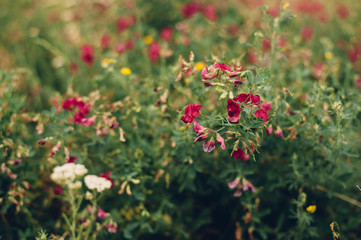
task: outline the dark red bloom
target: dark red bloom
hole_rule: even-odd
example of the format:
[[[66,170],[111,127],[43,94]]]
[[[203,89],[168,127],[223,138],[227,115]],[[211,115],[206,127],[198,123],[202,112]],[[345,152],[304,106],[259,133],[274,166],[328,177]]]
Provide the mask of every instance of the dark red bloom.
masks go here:
[[[195,2],[189,2],[182,6],[181,11],[182,17],[186,19],[193,17],[193,15],[200,11],[201,8],[199,4]]]
[[[181,117],[181,120],[185,123],[191,123],[195,120],[193,119],[199,116],[199,113],[200,109],[204,106],[197,104],[189,104],[185,109],[185,115]]]
[[[166,27],[162,29],[160,35],[161,40],[166,41],[170,41],[172,37],[173,31],[173,29],[169,27]]]
[[[302,41],[306,42],[307,41],[311,39],[313,35],[313,28],[309,27],[310,26],[306,26],[302,28],[301,33]]]
[[[249,154],[244,154],[246,153],[242,150],[244,149],[238,148],[237,147],[237,151],[236,149],[232,154],[233,157],[237,160],[239,160],[248,161],[250,156]]]
[[[135,24],[136,20],[137,19],[133,16],[131,17],[122,17],[117,20],[117,28],[119,32],[122,32],[128,29],[134,24]]]
[[[214,5],[209,4],[203,7],[202,12],[203,16],[212,21],[216,21],[218,17]]]
[[[101,48],[104,50],[109,48],[110,36],[111,35],[104,35],[101,39]]]
[[[347,54],[348,59],[353,63],[354,63],[358,60],[359,52],[357,48],[352,48],[354,49],[349,50]]]
[[[69,161],[68,159],[67,163],[75,163],[78,158],[79,157],[74,156],[70,156]]]
[[[227,111],[228,113],[227,118],[230,122],[235,123],[239,122],[240,118],[240,111],[241,109],[238,103],[237,104],[235,99],[228,99],[227,102]]]
[[[349,14],[349,10],[348,9],[345,5],[341,4],[340,4],[337,9],[337,13],[341,19],[345,19],[348,18]]]
[[[69,67],[70,70],[72,74],[76,74],[78,70],[78,65],[74,62],[70,62]]]
[[[240,94],[234,98],[234,101],[239,101],[241,103],[247,103],[251,101],[251,97],[250,94],[246,94],[242,93],[243,94]]]
[[[89,44],[85,44],[81,49],[81,57],[82,61],[86,63],[89,66],[93,65],[94,61],[94,51],[93,47]]]
[[[109,171],[106,173],[100,173],[99,176],[100,177],[104,178],[110,181],[111,183],[111,188],[113,188],[113,180],[114,179],[110,178],[110,176],[112,173],[113,172]]]
[[[74,123],[79,124],[80,124],[85,117],[85,115],[83,113],[79,112],[77,112],[74,116],[74,118],[73,116]]]
[[[151,62],[157,62],[159,60],[160,56],[160,46],[158,42],[154,42],[151,44],[150,45],[148,49],[148,56]]]
[[[262,109],[267,112],[271,110],[272,109],[272,105],[271,104],[267,102],[263,102],[262,104],[261,102],[260,109]]]
[[[254,114],[255,117],[258,117],[262,119],[264,123],[265,122],[268,120],[268,114],[265,110],[261,109],[258,109]]]
[[[76,97],[71,97],[73,98],[69,98],[63,102],[62,107],[64,110],[68,110],[70,111],[74,110],[74,107],[78,105],[78,101]]]
[[[58,185],[54,190],[54,194],[57,195],[61,195],[63,193],[63,189],[62,186]]]

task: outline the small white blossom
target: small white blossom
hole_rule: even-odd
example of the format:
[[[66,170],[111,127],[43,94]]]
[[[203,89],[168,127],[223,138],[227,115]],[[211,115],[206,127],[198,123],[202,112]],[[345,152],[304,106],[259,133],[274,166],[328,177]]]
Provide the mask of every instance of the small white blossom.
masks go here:
[[[108,180],[102,177],[99,177],[95,175],[86,175],[84,179],[85,184],[88,188],[92,190],[96,190],[97,192],[101,192],[106,189],[110,189],[111,185],[111,181]]]
[[[61,185],[66,185],[70,188],[73,189],[77,189],[81,187],[81,182],[79,181],[74,182],[76,179],[84,175],[88,172],[84,165],[71,163],[67,163],[63,165],[55,167],[53,170],[53,172],[50,177],[55,182]]]

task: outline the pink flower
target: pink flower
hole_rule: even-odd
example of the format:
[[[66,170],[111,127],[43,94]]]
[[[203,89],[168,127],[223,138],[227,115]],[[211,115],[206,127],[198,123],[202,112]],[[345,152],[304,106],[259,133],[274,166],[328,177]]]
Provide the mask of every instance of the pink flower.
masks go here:
[[[270,103],[266,102],[262,102],[260,105],[260,109],[261,109],[267,112],[271,110],[272,110],[272,105]]]
[[[239,185],[240,181],[240,177],[238,177],[232,181],[228,183],[228,187],[231,189],[234,189]]]
[[[243,191],[245,191],[249,190],[253,193],[257,192],[256,191],[256,190],[252,183],[251,183],[245,179],[243,177],[242,183]]]
[[[360,91],[361,89],[361,77],[357,79],[356,82],[356,86]]]
[[[89,44],[85,44],[81,49],[81,60],[87,64],[88,66],[92,66],[94,62],[94,50],[92,46]]]
[[[212,21],[216,21],[218,17],[214,5],[209,4],[203,7],[202,12],[203,16],[204,16],[208,19]]]
[[[245,154],[243,150],[244,149],[239,148],[233,152],[232,155],[236,160],[239,160],[248,161],[250,156],[249,154]]]
[[[264,123],[265,122],[268,120],[268,114],[265,110],[261,109],[258,109],[254,114],[255,117],[258,117],[262,119]]]
[[[173,31],[173,29],[169,27],[166,27],[162,29],[160,35],[161,40],[166,41],[170,41],[172,37]]]
[[[277,6],[270,7],[268,10],[268,13],[270,16],[275,18],[279,16],[280,10],[279,6],[275,5]]]
[[[77,98],[75,97],[71,97],[73,98],[69,98],[62,103],[62,107],[64,110],[68,110],[70,111],[74,110],[74,107],[77,106],[78,102]]]
[[[197,121],[194,121],[194,125],[193,130],[198,134],[200,134],[204,132],[204,127],[200,125]]]
[[[182,6],[181,11],[182,17],[186,19],[193,17],[193,15],[200,11],[200,5],[198,3],[194,2],[190,2]]]
[[[243,188],[242,187],[238,187],[236,192],[234,193],[234,197],[240,197],[243,193]]]
[[[111,183],[111,188],[113,188],[113,180],[114,179],[110,178],[110,176],[112,173],[113,172],[109,171],[106,173],[100,173],[99,176],[100,177],[104,178],[110,181]]]
[[[63,191],[63,190],[62,186],[58,185],[54,190],[54,194],[57,195],[62,195]]]
[[[249,64],[256,64],[258,61],[257,56],[255,52],[252,51],[248,53],[248,60]]]
[[[306,42],[307,41],[311,39],[313,35],[314,31],[313,28],[309,27],[310,26],[306,26],[302,28],[301,33],[302,41]]]
[[[192,123],[194,118],[198,117],[199,116],[199,112],[200,110],[203,106],[198,104],[189,104],[185,109],[185,115],[181,117],[181,120],[185,123]]]
[[[217,139],[216,137],[217,142],[221,145],[221,149],[224,150],[226,148],[224,138],[222,137],[217,133]]]
[[[279,126],[278,126],[276,130],[274,132],[275,136],[280,138],[283,139],[284,137],[282,130]]]
[[[230,122],[235,123],[239,122],[240,118],[240,107],[238,103],[236,103],[234,99],[228,99],[227,102],[227,114],[228,112],[227,118]]]
[[[212,140],[207,141],[203,143],[203,151],[208,153],[214,150],[215,148],[215,144],[214,140],[210,139]]]
[[[109,223],[107,226],[107,229],[109,233],[117,233],[117,225],[113,223]]]
[[[271,39],[269,38],[265,38],[267,39],[262,40],[262,43],[261,41],[263,48],[263,52],[266,52],[270,50],[271,48]]]
[[[265,127],[266,131],[266,133],[270,135],[271,133],[272,135],[273,129],[271,124],[269,127]]]
[[[223,63],[217,63],[213,65],[215,66],[213,67],[220,69],[222,72],[227,71],[231,72],[232,71],[231,69],[227,64]]]
[[[212,64],[209,68],[209,69],[206,67],[203,68],[201,73],[202,79],[207,80],[213,79],[216,75],[216,70]]]
[[[110,36],[111,35],[104,35],[101,39],[101,48],[104,50],[108,48],[109,48]]]
[[[106,212],[100,208],[99,208],[97,212],[97,217],[101,219],[105,218],[110,214]]]
[[[135,24],[136,20],[137,19],[133,16],[129,17],[122,17],[117,20],[117,26],[118,32],[122,32],[130,28],[131,26]]]
[[[127,49],[127,47],[125,43],[118,43],[117,45],[116,43],[115,50],[119,55],[120,55],[124,53]]]
[[[150,45],[148,49],[148,56],[151,62],[157,62],[159,60],[160,56],[160,46],[158,42],[154,42],[151,44]]]
[[[239,101],[241,103],[248,103],[251,99],[250,94],[246,94],[242,93],[243,94],[240,94],[234,98],[235,101]]]
[[[95,122],[95,117],[93,116],[94,117],[86,118],[81,119],[81,125],[86,126],[88,127],[93,125]]]
[[[78,70],[78,65],[74,62],[70,62],[69,67],[70,70],[72,74],[76,74]]]

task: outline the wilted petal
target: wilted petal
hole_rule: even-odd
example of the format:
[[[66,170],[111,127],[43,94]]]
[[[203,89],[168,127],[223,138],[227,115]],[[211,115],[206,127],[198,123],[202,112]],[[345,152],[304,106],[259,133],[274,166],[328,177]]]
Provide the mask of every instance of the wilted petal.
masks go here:
[[[203,150],[204,152],[208,152],[208,153],[214,150],[215,148],[215,142],[212,140],[208,141],[203,144]]]
[[[197,121],[194,121],[194,126],[193,130],[198,134],[203,133],[204,129],[204,127],[200,125]]]
[[[228,183],[228,187],[231,189],[235,189],[239,184],[240,182],[240,178],[239,177],[237,178],[232,181]]]
[[[217,133],[217,142],[221,145],[221,149],[224,150],[226,148],[224,138],[222,137]]]

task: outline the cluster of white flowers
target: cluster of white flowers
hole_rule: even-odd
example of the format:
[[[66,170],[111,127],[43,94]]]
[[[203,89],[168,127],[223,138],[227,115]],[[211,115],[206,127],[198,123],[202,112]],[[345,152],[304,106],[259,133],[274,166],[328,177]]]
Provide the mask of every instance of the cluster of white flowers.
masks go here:
[[[96,176],[97,175],[86,175],[84,179],[85,184],[88,188],[92,190],[96,190],[97,192],[101,192],[106,189],[110,189],[111,187],[111,181],[110,181],[105,178]]]
[[[63,164],[65,165],[54,167],[53,172],[50,176],[52,180],[58,184],[67,186],[71,189],[77,189],[81,187],[81,182],[79,181],[74,181],[78,178],[86,174],[88,171],[84,165],[80,164],[70,163]]]

